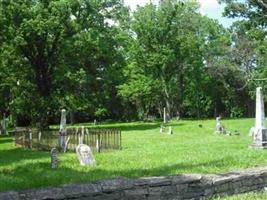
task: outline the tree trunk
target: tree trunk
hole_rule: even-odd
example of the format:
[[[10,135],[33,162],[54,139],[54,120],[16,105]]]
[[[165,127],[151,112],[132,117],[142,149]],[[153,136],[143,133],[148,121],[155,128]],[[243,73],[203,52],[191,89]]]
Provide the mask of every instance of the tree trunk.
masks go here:
[[[46,63],[44,59],[40,58],[38,58],[35,63],[35,78],[39,94],[41,95],[39,96],[45,97],[49,96],[50,92],[50,85],[51,85],[50,81],[51,74],[49,74],[49,67],[47,63]]]

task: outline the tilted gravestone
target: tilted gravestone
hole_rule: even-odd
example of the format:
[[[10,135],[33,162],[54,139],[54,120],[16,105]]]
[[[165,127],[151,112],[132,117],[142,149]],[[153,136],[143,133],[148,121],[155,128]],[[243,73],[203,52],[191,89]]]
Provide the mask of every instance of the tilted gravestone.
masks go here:
[[[96,165],[96,162],[93,155],[90,147],[86,145],[82,144],[81,144],[77,146],[76,149],[77,156],[79,160],[81,165],[86,166],[92,166]]]
[[[58,152],[57,148],[52,148],[51,151],[51,168],[53,169],[57,169],[59,164]]]
[[[267,131],[265,125],[265,121],[264,104],[262,88],[260,87],[259,86],[256,90],[256,114],[255,127],[253,135],[253,142],[252,147],[257,148],[263,149],[267,148]]]

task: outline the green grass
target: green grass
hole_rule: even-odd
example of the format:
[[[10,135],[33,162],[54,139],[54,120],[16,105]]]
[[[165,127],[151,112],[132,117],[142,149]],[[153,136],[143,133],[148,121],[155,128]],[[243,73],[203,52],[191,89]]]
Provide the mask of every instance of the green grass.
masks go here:
[[[223,120],[223,123],[227,129],[233,132],[238,129],[240,136],[226,136],[214,134],[215,120],[196,121],[194,120],[180,121],[171,123],[175,135],[159,134],[160,123],[144,123],[140,122],[130,123],[116,123],[106,124],[102,127],[116,127],[122,129],[122,143],[123,147],[122,151],[106,152],[95,155],[97,163],[97,167],[84,167],[80,166],[75,153],[60,154],[60,165],[59,169],[55,170],[50,169],[50,157],[49,152],[38,152],[16,147],[10,137],[0,137],[0,191],[12,190],[16,190],[73,183],[78,183],[118,177],[131,177],[172,175],[180,173],[210,173],[227,172],[239,169],[262,165],[266,165],[266,161],[267,151],[258,150],[254,150],[248,147],[252,143],[248,133],[250,127],[253,126],[254,120],[250,119],[244,119],[240,120]],[[197,125],[203,124],[202,129]]]
[[[242,194],[234,196],[224,197],[213,198],[213,200],[266,200],[267,198],[267,192],[262,192],[254,193],[256,192],[252,192],[250,193]]]

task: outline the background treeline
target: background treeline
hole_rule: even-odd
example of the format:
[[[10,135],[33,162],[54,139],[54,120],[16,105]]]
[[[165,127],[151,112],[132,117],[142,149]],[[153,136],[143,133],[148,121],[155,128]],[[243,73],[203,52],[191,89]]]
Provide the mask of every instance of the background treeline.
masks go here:
[[[145,119],[151,116],[161,117],[165,106],[169,117],[212,117],[220,114],[231,117],[243,117],[252,116],[254,111],[255,86],[263,86],[267,90],[267,38],[267,4],[262,1],[248,1],[223,0],[227,4],[225,16],[240,18],[231,28],[226,29],[216,21],[200,14],[199,4],[195,1],[164,0],[158,5],[148,4],[131,13],[121,0],[0,0],[0,116],[10,116],[17,125],[35,125],[45,127],[50,123],[57,123],[60,116],[60,108],[67,108],[71,122],[82,122],[95,119],[130,120]]]

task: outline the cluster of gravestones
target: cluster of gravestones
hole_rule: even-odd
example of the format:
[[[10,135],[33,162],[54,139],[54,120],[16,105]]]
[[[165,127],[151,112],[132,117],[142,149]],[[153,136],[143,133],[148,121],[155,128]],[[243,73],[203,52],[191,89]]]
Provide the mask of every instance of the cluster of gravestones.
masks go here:
[[[256,109],[255,126],[250,129],[249,134],[249,135],[253,137],[253,142],[252,146],[253,148],[262,149],[266,149],[267,147],[267,130],[265,126],[265,122],[264,103],[264,97],[261,86],[256,89]],[[231,132],[226,130],[224,126],[222,125],[221,121],[221,117],[217,117],[216,120],[216,129],[215,133],[222,134],[231,135]],[[236,131],[235,132],[237,133],[234,134],[240,134]]]
[[[82,144],[82,139],[79,140],[79,145],[76,147],[76,151],[77,157],[79,161],[82,166],[94,166],[96,165],[96,161],[95,160],[91,149],[88,145]],[[68,144],[69,138],[66,133],[66,111],[64,108],[61,113],[61,117],[59,135],[60,133],[59,145],[61,149],[65,152],[66,152]],[[53,169],[57,169],[59,165],[59,152],[57,148],[55,147],[51,149],[51,168]]]
[[[250,131],[250,133],[253,137],[253,142],[252,147],[257,148],[263,149],[267,148],[267,131],[265,127],[265,121],[264,104],[262,88],[258,87],[256,91],[256,119],[255,126]],[[97,164],[95,160],[91,148],[87,145],[83,144],[81,139],[79,144],[76,149],[76,153],[81,165],[86,166],[93,166]],[[68,140],[69,140],[66,136],[66,110],[63,109],[61,114],[60,131],[59,129],[60,139],[60,146],[65,152],[67,148]],[[216,117],[216,133],[220,134],[231,135],[231,132],[226,130],[224,126],[222,125],[221,121],[221,117]],[[58,166],[59,161],[58,156],[58,151],[55,147],[51,151],[51,167],[55,170]],[[160,133],[164,133],[166,128],[167,120],[166,110],[164,107],[164,114],[163,118],[164,124],[160,128]],[[172,128],[173,127],[169,126],[168,134],[173,134]],[[236,130],[235,135],[239,134]],[[96,121],[93,123],[96,124]]]

